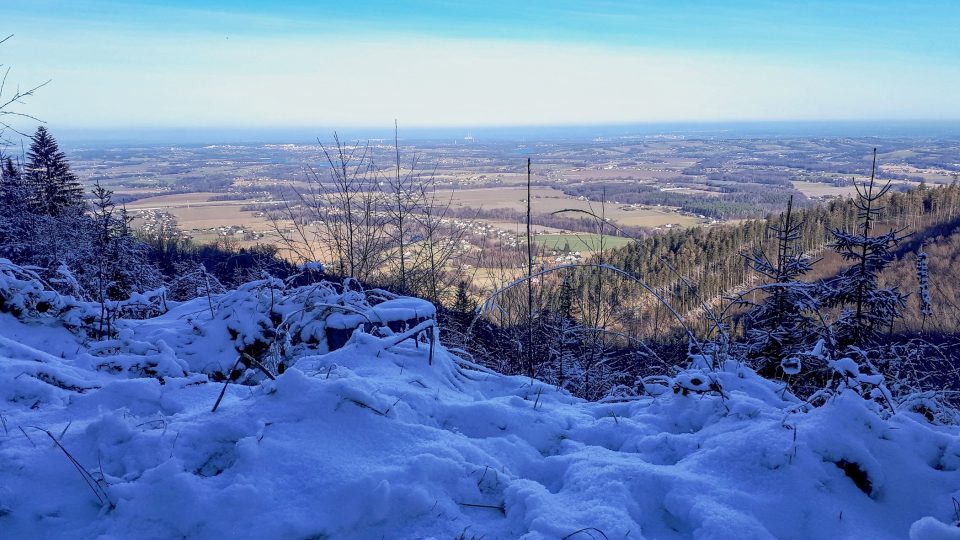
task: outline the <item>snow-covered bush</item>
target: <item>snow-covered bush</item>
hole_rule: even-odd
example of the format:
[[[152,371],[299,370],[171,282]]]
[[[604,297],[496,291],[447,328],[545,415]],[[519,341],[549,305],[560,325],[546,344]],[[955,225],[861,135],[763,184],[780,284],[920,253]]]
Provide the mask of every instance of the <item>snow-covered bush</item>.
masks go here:
[[[56,316],[70,303],[60,295],[46,286],[35,271],[17,266],[6,259],[0,259],[0,312],[9,313],[20,319]]]
[[[37,271],[14,264],[5,259],[0,259],[0,313],[9,313],[20,320],[29,321],[54,320],[82,336],[92,338],[115,337],[115,329],[104,332],[114,320],[121,318],[142,319],[158,315],[166,311],[165,291],[161,289],[134,294],[124,300],[99,303],[81,300],[74,296],[62,294],[41,278]],[[72,280],[72,274],[64,267],[60,272],[61,286],[74,287],[67,284]]]
[[[217,278],[208,272],[202,264],[195,266],[183,264],[178,267],[177,277],[169,282],[166,287],[170,298],[179,301],[189,300],[202,297],[209,297],[225,293],[227,290]]]

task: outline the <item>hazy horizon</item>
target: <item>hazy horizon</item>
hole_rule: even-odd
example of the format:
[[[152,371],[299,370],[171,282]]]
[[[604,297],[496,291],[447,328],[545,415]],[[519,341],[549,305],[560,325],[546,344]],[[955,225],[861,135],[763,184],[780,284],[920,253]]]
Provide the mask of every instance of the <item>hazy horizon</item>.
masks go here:
[[[598,138],[623,139],[670,137],[703,139],[821,137],[826,138],[845,137],[930,138],[960,139],[960,123],[952,121],[901,121],[865,120],[860,121],[675,122],[579,125],[501,126],[424,126],[406,127],[401,123],[399,133],[401,141],[502,142],[585,140]],[[331,140],[335,131],[344,140],[380,140],[393,138],[393,125],[386,125],[381,127],[329,126],[310,128],[296,126],[282,127],[196,127],[190,128],[146,127],[134,129],[93,129],[48,127],[65,146],[102,145],[117,145],[122,146],[176,144],[196,145],[211,144],[267,144],[271,143],[310,144],[319,139],[325,142]]]

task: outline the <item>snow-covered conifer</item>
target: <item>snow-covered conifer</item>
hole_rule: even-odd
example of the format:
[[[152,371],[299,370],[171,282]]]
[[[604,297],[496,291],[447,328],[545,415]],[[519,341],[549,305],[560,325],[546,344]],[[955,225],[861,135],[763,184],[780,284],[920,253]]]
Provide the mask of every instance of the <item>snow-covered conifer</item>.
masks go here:
[[[926,252],[922,251],[917,255],[916,264],[916,268],[918,281],[920,309],[922,319],[921,330],[925,325],[926,318],[932,314],[932,305],[929,290],[929,278],[928,257]]]
[[[858,231],[852,232],[835,229],[831,230],[834,240],[831,247],[845,259],[853,264],[822,284],[821,298],[827,306],[842,308],[842,312],[835,329],[839,345],[864,345],[873,340],[879,331],[892,325],[894,320],[899,317],[905,304],[905,296],[894,287],[880,287],[879,282],[880,274],[894,258],[894,250],[901,240],[900,231],[891,229],[887,233],[876,235],[874,231],[883,209],[878,203],[891,187],[889,182],[878,188],[876,184],[876,149],[874,149],[873,167],[869,182],[863,185],[856,183],[857,197],[854,203],[858,211]]]
[[[52,216],[59,216],[65,213],[76,213],[84,211],[83,188],[76,176],[74,175],[64,154],[59,148],[56,142],[45,127],[41,126],[36,130],[26,157],[25,178],[32,191],[34,208],[37,213]]]
[[[20,260],[29,249],[28,241],[31,235],[30,233],[32,217],[29,211],[30,192],[24,180],[21,168],[8,155],[2,162],[0,169],[0,257],[16,260]]]
[[[748,294],[742,294],[736,302],[751,306],[746,318],[746,338],[742,346],[747,357],[755,362],[759,370],[766,375],[773,376],[783,360],[810,346],[818,335],[814,314],[820,309],[811,284],[800,281],[801,277],[811,269],[811,262],[799,249],[803,222],[797,220],[793,210],[793,200],[791,196],[785,213],[770,230],[777,242],[777,253],[773,259],[761,250],[746,256],[751,268],[765,278],[765,283],[747,292],[762,295],[762,300],[755,302],[748,300]]]

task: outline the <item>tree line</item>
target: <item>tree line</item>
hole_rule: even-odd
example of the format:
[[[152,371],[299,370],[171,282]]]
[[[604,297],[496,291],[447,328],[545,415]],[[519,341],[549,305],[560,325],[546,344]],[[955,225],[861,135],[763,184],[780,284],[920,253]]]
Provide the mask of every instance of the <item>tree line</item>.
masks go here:
[[[560,187],[566,194],[577,197],[585,197],[594,201],[615,201],[622,204],[658,205],[677,208],[688,213],[721,219],[756,218],[777,208],[782,208],[792,195],[797,201],[806,201],[806,197],[791,186],[786,187],[760,183],[719,183],[711,180],[706,186],[716,190],[715,194],[708,195],[683,193],[675,191],[664,191],[654,185],[610,182],[592,182]]]

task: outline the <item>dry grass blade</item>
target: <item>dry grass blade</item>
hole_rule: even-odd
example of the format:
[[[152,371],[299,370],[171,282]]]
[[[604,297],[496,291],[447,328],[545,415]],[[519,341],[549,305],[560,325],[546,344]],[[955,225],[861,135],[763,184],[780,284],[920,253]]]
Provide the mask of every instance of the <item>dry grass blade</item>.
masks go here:
[[[475,508],[481,508],[497,510],[500,512],[505,514],[505,509],[504,505],[493,505],[474,503],[469,503],[459,502],[458,505],[466,507]]]
[[[386,412],[381,411],[361,401],[354,399],[350,398],[347,400],[362,408],[368,409],[377,414],[381,416],[386,416]],[[388,409],[387,413],[390,410]]]
[[[72,425],[72,421],[66,425],[57,439],[62,440],[68,430],[71,426]]]
[[[28,434],[22,427],[23,426],[18,426],[18,428],[23,434],[31,444],[32,446],[36,447],[36,445],[32,439]]]
[[[59,448],[73,465],[102,505],[112,504],[104,486],[88,471],[79,462],[61,443],[52,433],[45,429],[35,426],[28,426],[34,429],[44,432],[53,442],[55,446]]]
[[[593,527],[588,527],[573,532],[563,537],[561,540],[566,540],[575,536],[579,534],[584,534],[588,535],[592,538],[597,538],[590,532],[592,531],[600,534],[604,539],[608,539],[607,535],[601,530]]]

